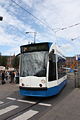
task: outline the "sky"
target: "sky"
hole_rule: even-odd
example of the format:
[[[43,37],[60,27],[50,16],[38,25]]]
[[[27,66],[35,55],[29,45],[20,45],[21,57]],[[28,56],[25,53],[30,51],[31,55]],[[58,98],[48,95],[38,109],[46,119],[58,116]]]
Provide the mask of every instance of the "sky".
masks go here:
[[[73,56],[79,54],[80,54],[80,0],[0,0],[0,16],[3,16],[3,21],[0,21],[0,51],[2,55],[18,55],[16,54],[20,53],[20,46],[23,45],[34,42],[34,32],[36,32],[36,36],[35,41],[36,43],[43,42],[53,42],[53,44],[57,44],[62,50],[65,56]],[[31,32],[27,34],[26,33],[26,32]]]

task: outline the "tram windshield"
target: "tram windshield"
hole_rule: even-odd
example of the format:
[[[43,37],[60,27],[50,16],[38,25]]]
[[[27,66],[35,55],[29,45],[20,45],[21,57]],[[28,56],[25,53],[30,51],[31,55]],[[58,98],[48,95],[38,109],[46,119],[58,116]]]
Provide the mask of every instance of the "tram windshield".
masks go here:
[[[48,51],[40,51],[38,52],[29,52],[21,54],[21,58],[20,69],[20,75],[21,77],[32,76],[42,77],[46,77],[47,64],[48,56]]]

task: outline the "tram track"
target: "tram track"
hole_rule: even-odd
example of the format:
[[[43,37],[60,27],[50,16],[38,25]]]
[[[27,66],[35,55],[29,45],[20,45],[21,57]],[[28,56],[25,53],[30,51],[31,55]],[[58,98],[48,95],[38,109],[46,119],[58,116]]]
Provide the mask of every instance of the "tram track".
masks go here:
[[[33,109],[31,108],[37,105],[43,101],[41,100],[39,100],[39,101],[33,104],[28,107],[26,105],[26,108],[21,108],[23,109],[19,111],[18,110],[16,114],[15,112],[14,114],[9,116],[3,119],[6,120],[10,120],[15,118],[16,116],[21,114],[30,109]],[[12,101],[9,102],[5,104],[4,105],[14,102]]]
[[[32,96],[32,98],[27,97],[21,98],[19,97],[15,99],[17,100],[11,100],[6,102],[8,103],[4,103],[0,105],[0,107],[2,107],[10,105],[14,105],[14,104],[18,105],[19,102],[19,107],[21,104],[21,108],[16,110],[16,114],[15,112],[10,114],[6,116],[7,115],[2,116],[5,117],[1,120],[12,120],[16,118],[18,116],[19,116],[27,111],[32,110],[36,110],[35,108],[39,107],[36,105],[41,105],[38,103],[43,103],[41,102],[45,103],[46,101],[47,105],[49,102],[52,106],[53,107],[49,107],[43,111],[44,112],[39,111],[40,114],[37,116],[42,116],[42,115],[47,113],[51,108],[56,106],[66,97],[72,92],[74,88],[73,83],[71,86],[72,81],[69,81],[68,84],[64,89],[64,91],[63,89],[59,95],[44,99],[45,98],[39,98],[41,99],[38,98],[36,102],[36,98],[35,100]],[[27,101],[32,102],[33,102],[33,104],[29,103],[28,105]],[[26,104],[25,102],[23,103],[22,101],[26,101]],[[72,85],[72,89],[71,87]],[[40,109],[36,109],[38,110]]]
[[[5,118],[1,120],[16,120],[14,119],[27,111],[32,110],[34,110],[34,108],[36,105],[40,105],[40,103],[45,102],[44,99],[39,99],[39,100],[34,103],[35,104],[30,104],[29,106],[25,106],[25,109],[23,105],[23,107],[21,107],[21,111],[19,108],[16,113],[10,114],[9,116],[5,116]],[[53,101],[52,107],[54,107],[59,104],[62,100],[60,98],[62,97],[55,96],[55,97]],[[16,103],[17,104],[16,102],[20,103],[21,105],[22,103],[22,102],[15,101],[12,101],[8,102],[4,104],[3,103],[3,107],[5,105],[11,104],[12,105]],[[48,107],[42,114],[41,112],[41,117],[44,113],[45,115],[49,110],[50,109],[52,108],[50,107]],[[48,99],[51,101],[52,101],[53,98],[52,96],[52,99]],[[59,97],[59,101],[57,100]],[[27,101],[26,99],[25,101]],[[58,97],[58,98],[57,99],[57,97]],[[64,97],[63,98],[64,100]],[[17,98],[17,100],[18,100],[18,99]],[[55,101],[56,101],[56,102],[55,103]],[[28,103],[27,102],[27,104],[28,104]],[[36,106],[36,108],[37,108],[37,107]]]
[[[28,107],[24,108],[16,113],[12,115],[10,115],[10,116],[5,118],[4,120],[13,120],[19,115],[26,112],[27,111],[31,109],[33,109],[33,106],[34,108],[37,104],[38,105],[44,101],[45,100],[40,99],[42,100],[40,100],[37,102],[33,104]],[[60,101],[57,101],[53,106],[55,107],[58,103]],[[45,113],[50,109],[52,108],[50,107],[51,108],[47,107],[49,108],[45,110],[47,111],[43,112]]]
[[[10,120],[16,118],[16,116],[20,115],[20,114],[24,113],[29,110],[36,106],[37,105],[38,105],[44,101],[44,99],[42,99],[38,101],[33,104],[31,104],[28,108],[26,105],[26,108],[22,108],[22,110],[18,111],[19,112],[12,114],[14,115],[10,115],[10,116],[5,118],[4,120]],[[54,101],[54,104],[52,106],[54,107],[59,104],[62,100],[60,96],[59,98],[60,99],[59,101],[57,100],[56,99],[59,99],[57,97],[59,96],[55,96]],[[46,113],[50,108],[51,110],[51,107],[45,110],[47,111],[43,112]],[[7,103],[6,104],[14,102],[15,101],[11,101]],[[64,98],[63,96],[63,100],[66,96],[67,98],[67,94]],[[56,103],[55,100],[57,101]],[[25,99],[25,101],[26,101],[26,100]],[[4,103],[4,105],[5,105],[5,104]]]

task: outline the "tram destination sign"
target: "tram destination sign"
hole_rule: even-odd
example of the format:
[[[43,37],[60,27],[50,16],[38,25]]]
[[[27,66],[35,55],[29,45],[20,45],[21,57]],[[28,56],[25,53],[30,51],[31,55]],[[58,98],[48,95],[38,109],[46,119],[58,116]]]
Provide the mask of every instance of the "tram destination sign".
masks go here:
[[[49,51],[49,47],[47,43],[43,44],[32,44],[21,46],[21,53],[29,52],[42,51]]]

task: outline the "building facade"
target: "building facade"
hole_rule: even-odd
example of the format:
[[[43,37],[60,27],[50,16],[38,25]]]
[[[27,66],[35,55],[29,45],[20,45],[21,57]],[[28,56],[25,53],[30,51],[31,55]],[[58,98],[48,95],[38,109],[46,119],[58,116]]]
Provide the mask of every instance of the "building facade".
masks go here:
[[[72,57],[66,57],[66,67],[74,69],[76,69],[78,65],[78,61],[76,60],[76,56]]]

